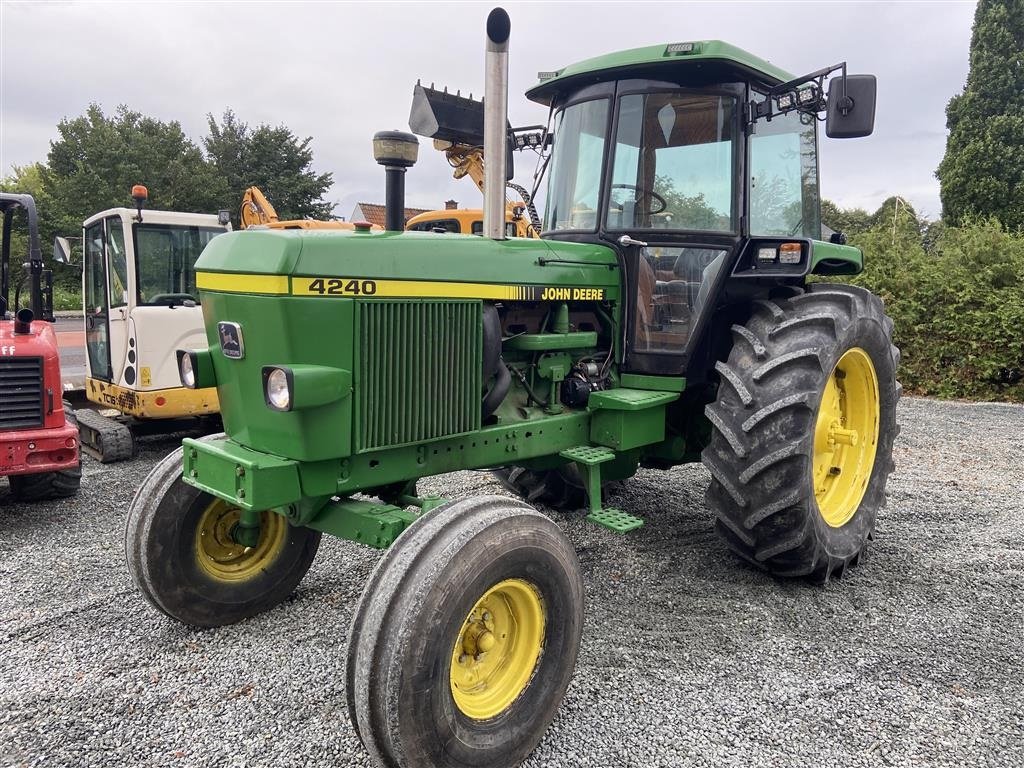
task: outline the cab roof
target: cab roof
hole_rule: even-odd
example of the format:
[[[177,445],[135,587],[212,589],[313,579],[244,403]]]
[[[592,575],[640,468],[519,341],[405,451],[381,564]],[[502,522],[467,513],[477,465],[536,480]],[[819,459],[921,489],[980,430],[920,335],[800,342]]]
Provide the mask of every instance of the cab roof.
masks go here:
[[[793,79],[793,75],[767,61],[720,40],[702,40],[649,46],[616,52],[574,63],[554,72],[527,91],[527,98],[548,106],[558,94],[586,84],[616,78],[622,75],[664,67],[678,68],[689,65],[701,66],[713,63],[735,68],[745,75],[768,85],[776,85]]]

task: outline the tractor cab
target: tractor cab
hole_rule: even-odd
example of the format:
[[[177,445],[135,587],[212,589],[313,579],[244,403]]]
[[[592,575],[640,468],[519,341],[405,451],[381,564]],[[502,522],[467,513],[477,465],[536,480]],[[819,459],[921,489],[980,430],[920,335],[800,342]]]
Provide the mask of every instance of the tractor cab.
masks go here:
[[[91,216],[83,223],[83,293],[87,356],[87,396],[92,402],[136,416],[158,418],[216,412],[216,396],[197,398],[181,387],[172,352],[179,346],[202,343],[205,338],[194,264],[211,239],[232,229],[226,216],[141,209],[142,195],[137,209],[111,208]]]
[[[796,78],[768,62],[718,40],[647,47],[613,54],[540,75],[542,81],[526,95],[551,109],[554,139],[549,165],[543,238],[610,245],[619,254],[627,296],[626,369],[641,373],[677,375],[685,371],[718,296],[730,276],[752,284],[761,278],[802,280],[810,271],[857,272],[859,252],[821,241],[818,153],[818,112],[828,111],[830,135],[853,136],[870,134],[874,111],[874,77],[845,75],[845,64]],[[824,77],[839,69],[843,70],[826,95]]]

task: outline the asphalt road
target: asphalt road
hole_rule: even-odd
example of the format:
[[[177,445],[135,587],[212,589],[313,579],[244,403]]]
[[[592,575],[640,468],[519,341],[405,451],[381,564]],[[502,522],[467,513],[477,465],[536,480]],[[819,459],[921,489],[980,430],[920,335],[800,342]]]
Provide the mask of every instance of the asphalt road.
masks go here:
[[[73,317],[57,317],[54,324],[59,347],[63,387],[64,391],[84,388],[86,372],[86,357],[83,321],[80,315]]]
[[[558,716],[526,766],[949,766],[1024,766],[1024,557],[1024,406],[950,403],[904,398],[888,507],[880,514],[877,539],[864,563],[825,587],[774,580],[736,560],[715,537],[703,497],[708,475],[699,465],[639,473],[610,503],[647,519],[646,526],[624,537],[593,526],[576,515],[552,514],[579,552],[587,590],[586,626],[577,672]],[[91,766],[364,766],[366,757],[346,717],[343,663],[347,627],[377,553],[327,538],[309,574],[290,601],[252,620],[218,630],[192,631],[156,613],[138,596],[125,571],[123,548],[124,509],[150,466],[177,444],[173,438],[148,438],[134,462],[103,466],[87,460],[83,488],[76,500],[30,505],[13,505],[0,479],[0,766],[86,767]],[[502,491],[485,473],[463,472],[425,480],[423,489],[453,496]]]

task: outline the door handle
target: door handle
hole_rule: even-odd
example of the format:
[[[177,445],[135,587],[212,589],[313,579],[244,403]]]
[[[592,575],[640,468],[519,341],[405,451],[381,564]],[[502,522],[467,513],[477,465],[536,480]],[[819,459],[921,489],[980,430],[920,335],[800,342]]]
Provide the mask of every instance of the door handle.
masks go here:
[[[617,239],[618,244],[624,247],[635,246],[646,247],[649,243],[632,238],[629,234],[625,234]]]

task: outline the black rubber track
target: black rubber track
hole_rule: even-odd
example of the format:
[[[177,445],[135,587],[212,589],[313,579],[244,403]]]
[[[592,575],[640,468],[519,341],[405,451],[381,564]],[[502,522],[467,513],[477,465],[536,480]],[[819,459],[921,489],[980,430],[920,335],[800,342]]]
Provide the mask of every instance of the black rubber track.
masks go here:
[[[33,474],[13,475],[8,478],[11,492],[14,498],[20,501],[29,502],[75,496],[79,489],[81,480],[81,455],[76,466],[63,470]],[[77,426],[77,421],[70,407],[65,403],[65,420],[70,425]]]
[[[574,670],[583,624],[583,586],[576,553],[555,524],[526,504],[498,495],[452,501],[431,511],[407,529],[386,552],[370,576],[351,625],[346,664],[347,695],[350,720],[374,763],[392,768],[474,766],[497,768],[518,765],[535,747],[557,711]],[[449,685],[451,651],[467,613],[489,587],[507,578],[524,578],[540,591],[547,615],[545,644],[535,674],[519,698],[497,717],[484,721],[471,720],[456,709]]]
[[[834,284],[813,284],[786,297],[757,302],[747,324],[732,326],[733,346],[727,361],[715,365],[720,377],[717,401],[705,409],[713,428],[712,440],[701,456],[712,477],[705,499],[717,518],[715,527],[733,551],[755,566],[780,576],[805,576],[820,582],[839,575],[860,560],[873,536],[877,511],[884,505],[886,480],[893,469],[892,450],[898,431],[895,408],[902,389],[896,379],[900,351],[892,344],[893,325],[879,298],[859,287]],[[841,527],[830,527],[819,512],[813,490],[812,470],[814,431],[822,390],[838,359],[853,346],[868,352],[879,380],[880,414],[879,437],[875,463],[863,500],[851,520]]]

